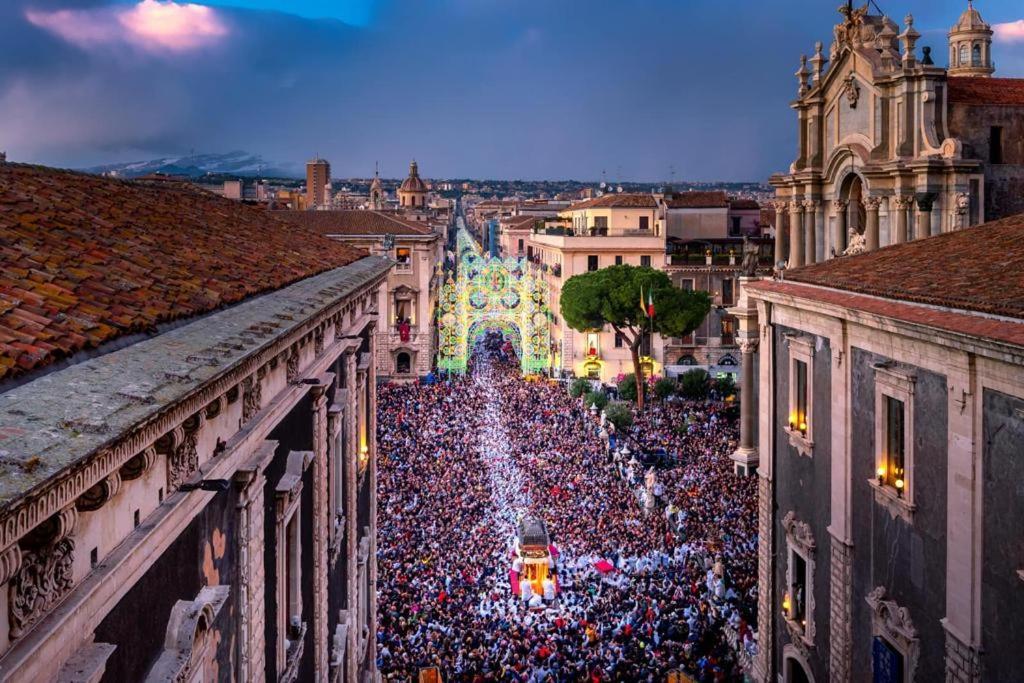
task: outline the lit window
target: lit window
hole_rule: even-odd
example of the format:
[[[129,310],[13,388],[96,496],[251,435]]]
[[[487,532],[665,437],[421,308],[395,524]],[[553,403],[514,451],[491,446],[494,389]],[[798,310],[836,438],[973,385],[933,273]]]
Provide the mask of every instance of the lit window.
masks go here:
[[[814,563],[815,543],[810,525],[797,519],[793,510],[784,515],[782,522],[785,534],[786,552],[786,584],[782,601],[782,611],[791,639],[799,639],[809,646],[814,642]]]
[[[788,336],[790,361],[789,413],[787,419],[787,431],[790,437],[790,442],[801,455],[811,456],[813,451],[813,338],[800,335]]]
[[[913,407],[915,376],[896,364],[887,362],[875,364],[875,476],[870,480],[874,487],[877,501],[909,522],[914,509],[913,472]]]
[[[396,250],[397,269],[404,270],[411,268],[412,262],[412,258],[411,249],[407,247],[398,247]]]

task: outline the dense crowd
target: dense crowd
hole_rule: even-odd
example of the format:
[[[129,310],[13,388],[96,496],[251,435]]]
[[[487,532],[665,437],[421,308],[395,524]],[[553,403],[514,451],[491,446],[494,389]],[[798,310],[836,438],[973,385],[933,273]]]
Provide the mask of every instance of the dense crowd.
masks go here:
[[[467,376],[431,384],[387,385],[379,391],[379,667],[385,680],[415,681],[421,668],[438,667],[445,681],[655,681],[678,669],[701,681],[742,680],[737,654],[753,647],[751,628],[755,607],[756,521],[753,481],[733,476],[728,456],[737,434],[721,403],[660,402],[648,407],[618,443],[664,448],[679,460],[674,467],[658,470],[658,507],[644,507],[635,492],[650,490],[650,476],[631,459],[626,465],[611,458],[595,417],[559,383],[525,379],[505,360],[483,355]],[[511,590],[509,576],[517,521],[526,513],[543,519],[557,548],[558,597],[532,609]],[[602,559],[615,569],[598,571]]]

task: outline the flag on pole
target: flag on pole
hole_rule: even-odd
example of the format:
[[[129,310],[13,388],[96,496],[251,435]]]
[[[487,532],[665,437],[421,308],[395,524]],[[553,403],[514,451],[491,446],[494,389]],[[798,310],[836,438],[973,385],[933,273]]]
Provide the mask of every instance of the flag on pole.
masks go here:
[[[645,302],[643,290],[643,286],[641,284],[640,291],[640,300],[639,305],[641,310],[645,317],[648,317],[648,308]]]
[[[650,289],[648,292],[647,308],[646,311],[647,317],[653,319],[655,316],[655,307],[654,307],[652,291]]]

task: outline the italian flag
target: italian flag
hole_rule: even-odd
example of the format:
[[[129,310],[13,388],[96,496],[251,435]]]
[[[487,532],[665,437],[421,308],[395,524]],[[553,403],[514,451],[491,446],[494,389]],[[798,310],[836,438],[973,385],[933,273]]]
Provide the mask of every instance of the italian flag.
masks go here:
[[[655,308],[654,308],[652,292],[649,289],[646,303],[644,297],[643,288],[641,285],[640,292],[640,299],[639,306],[645,317],[652,318],[655,316]]]

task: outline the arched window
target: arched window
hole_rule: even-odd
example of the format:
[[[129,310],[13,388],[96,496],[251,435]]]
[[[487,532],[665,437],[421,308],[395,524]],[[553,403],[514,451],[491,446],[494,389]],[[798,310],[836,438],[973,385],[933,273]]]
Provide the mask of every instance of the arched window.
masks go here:
[[[396,358],[396,374],[408,374],[411,370],[411,358],[409,354],[405,352],[400,352]]]
[[[697,361],[693,355],[688,354],[681,357],[678,362],[679,365],[688,366],[693,366],[697,365]]]
[[[968,46],[965,44],[961,44],[959,52],[959,58],[958,62],[959,66],[966,66],[968,63]]]
[[[738,364],[736,360],[730,355],[725,355],[720,359],[718,364],[724,366],[737,366]]]
[[[600,363],[594,362],[584,364],[584,372],[586,377],[590,379],[600,379],[601,367]]]
[[[972,66],[982,66],[981,53],[981,45],[975,44],[972,50]]]

